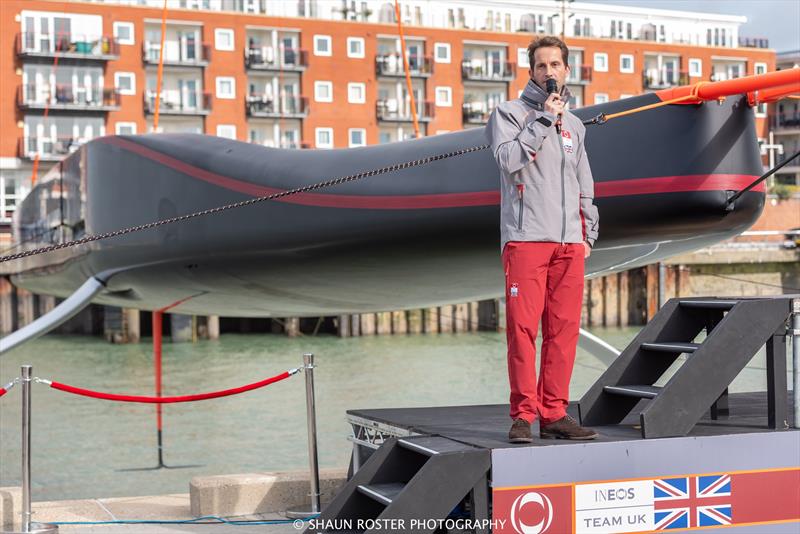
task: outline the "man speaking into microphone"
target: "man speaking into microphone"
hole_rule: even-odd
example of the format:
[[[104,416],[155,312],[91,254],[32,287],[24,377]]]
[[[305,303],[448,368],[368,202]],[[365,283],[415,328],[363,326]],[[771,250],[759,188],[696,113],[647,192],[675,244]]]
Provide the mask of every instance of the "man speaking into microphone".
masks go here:
[[[586,127],[566,107],[570,94],[564,82],[570,72],[568,47],[559,38],[547,36],[534,40],[528,48],[530,78],[520,98],[499,104],[490,118],[486,132],[501,175],[501,245],[505,279],[511,429],[508,438],[513,443],[532,442],[531,424],[538,419],[541,438],[588,440],[598,437],[593,430],[582,427],[566,413],[569,400],[569,387],[578,339],[583,298],[584,264],[598,236],[598,212],[593,203],[594,183],[584,143]],[[540,319],[542,326],[541,364],[537,382],[535,345]]]

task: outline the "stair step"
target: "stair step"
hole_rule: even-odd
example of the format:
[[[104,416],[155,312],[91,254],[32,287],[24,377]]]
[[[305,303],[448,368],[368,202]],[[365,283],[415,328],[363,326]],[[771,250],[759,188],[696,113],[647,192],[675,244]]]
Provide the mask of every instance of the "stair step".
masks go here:
[[[651,343],[642,343],[641,348],[646,350],[653,351],[675,353],[694,353],[701,345],[697,343],[677,342],[653,342]]]
[[[450,439],[437,436],[421,436],[423,437],[404,438],[398,439],[398,445],[406,449],[428,456],[433,456],[441,453],[452,452],[458,452],[466,450],[472,450],[473,447]]]
[[[651,399],[656,397],[662,389],[660,386],[636,385],[625,385],[623,386],[604,386],[603,391],[610,394],[642,398]]]
[[[692,308],[717,309],[729,310],[739,302],[735,300],[723,300],[711,299],[709,300],[690,300],[680,301],[679,303],[681,307]]]
[[[357,487],[359,492],[371,498],[376,501],[388,506],[405,487],[405,483],[385,483],[364,485],[360,485]]]

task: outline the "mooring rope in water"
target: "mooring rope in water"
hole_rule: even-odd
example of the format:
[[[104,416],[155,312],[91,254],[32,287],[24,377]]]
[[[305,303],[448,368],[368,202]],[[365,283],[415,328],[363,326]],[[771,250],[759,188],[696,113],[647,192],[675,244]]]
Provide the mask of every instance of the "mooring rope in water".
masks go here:
[[[301,369],[295,368],[257,382],[233,388],[199,394],[165,397],[158,397],[116,394],[96,391],[77,387],[37,377],[33,379],[33,382],[47,385],[54,389],[82,396],[106,400],[121,402],[146,403],[164,404],[169,403],[192,402],[235,395],[261,388],[283,380],[298,373]],[[18,382],[19,377],[0,388],[0,398]]]

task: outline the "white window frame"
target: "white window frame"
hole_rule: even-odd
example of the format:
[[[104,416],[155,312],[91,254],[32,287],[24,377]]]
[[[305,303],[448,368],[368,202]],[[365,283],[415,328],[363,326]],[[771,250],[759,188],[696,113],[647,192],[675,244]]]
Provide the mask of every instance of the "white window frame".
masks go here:
[[[439,63],[447,64],[451,63],[451,47],[450,43],[438,43],[438,42],[434,44],[434,62]],[[441,50],[446,50],[446,57],[441,57],[440,59],[439,52]]]
[[[609,95],[606,93],[595,93],[594,98],[594,103],[595,105],[609,102]]]
[[[237,136],[236,125],[230,124],[218,124],[216,127],[216,136],[228,139],[236,140]],[[233,135],[232,136],[223,135],[221,130],[230,129],[230,131]]]
[[[361,147],[366,146],[366,129],[362,128],[349,128],[348,131],[348,145],[350,148],[357,147]],[[354,132],[361,132],[362,136],[363,143],[359,144],[353,143],[352,136]]]
[[[597,72],[608,72],[608,53],[595,52],[593,59],[593,70]],[[602,58],[604,61],[604,67],[602,68],[598,67],[598,61]]]
[[[689,77],[702,77],[702,59],[698,58],[690,58],[688,62],[689,72]],[[698,66],[696,71],[692,69],[693,64]]]
[[[634,73],[635,69],[634,56],[631,54],[620,54],[620,61],[619,65],[620,73]],[[630,67],[626,69],[623,65],[623,59],[630,59]]]
[[[332,149],[334,146],[334,133],[333,128],[327,127],[319,127],[315,129],[315,147],[322,149]],[[320,134],[326,132],[329,134],[330,140],[330,144],[320,144]]]
[[[366,84],[364,83],[352,82],[348,84],[348,103],[355,104],[366,104]],[[352,91],[357,88],[359,88],[361,92],[361,99],[354,98]]]
[[[134,72],[114,72],[114,88],[118,91],[120,95],[136,95],[136,77]],[[127,76],[131,78],[131,90],[121,90],[119,79],[123,76]]]
[[[330,35],[313,35],[313,52],[315,56],[332,56],[332,39]],[[327,51],[323,51],[319,49],[318,44],[323,41],[327,41]]]
[[[767,73],[768,71],[768,66],[766,62],[755,62],[754,65],[754,74],[759,74],[759,67],[763,67],[763,73]]]
[[[221,99],[236,99],[236,80],[234,77],[226,76],[218,76],[215,80],[215,94],[216,98]],[[221,90],[221,84],[226,81],[230,81],[231,87],[231,94],[224,94]]]
[[[446,86],[437,86],[434,93],[435,95],[435,103],[436,107],[452,107],[452,87]],[[446,94],[446,98],[440,98],[440,91]]]
[[[519,67],[530,68],[530,64],[528,56],[528,48],[517,48],[517,62]]]
[[[360,37],[347,37],[347,57],[360,59],[365,58],[365,39]],[[351,53],[351,44],[356,42],[360,44],[360,53]]]
[[[135,135],[137,132],[137,122],[117,122],[115,125],[115,135]],[[132,128],[132,132],[129,134],[124,134],[120,133],[121,127],[127,127]]]
[[[215,49],[222,51],[235,51],[235,36],[234,29],[228,28],[215,28],[214,34],[215,36]],[[230,46],[222,46],[220,42],[221,38],[220,36],[226,33],[230,35]]]
[[[332,81],[314,81],[314,98],[315,102],[329,103],[333,103],[333,85]],[[328,97],[324,97],[320,95],[321,88],[327,86],[328,90]]]
[[[118,21],[113,23],[113,35],[114,37],[120,45],[135,45],[135,30],[133,22],[126,22]],[[118,36],[118,27],[128,27],[130,31],[130,39],[120,39]]]

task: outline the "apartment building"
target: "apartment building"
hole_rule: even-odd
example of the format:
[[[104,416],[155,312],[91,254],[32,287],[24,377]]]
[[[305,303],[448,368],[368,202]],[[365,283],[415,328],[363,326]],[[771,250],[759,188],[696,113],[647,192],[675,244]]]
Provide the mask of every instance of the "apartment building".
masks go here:
[[[773,160],[777,165],[800,150],[800,99],[784,98],[776,103],[775,112],[770,118],[770,128],[772,151],[779,145],[782,153],[773,156]],[[782,168],[775,176],[776,183],[800,186],[800,156]],[[777,54],[777,69],[800,68],[800,49]]]
[[[569,83],[575,108],[703,80],[718,80],[775,70],[776,54],[761,40],[746,39],[737,33],[743,17],[572,3],[564,8],[553,0],[468,2],[402,1],[406,57],[398,34],[393,1],[169,0],[164,41],[163,80],[156,95],[161,36],[162,0],[99,0],[95,1],[5,0],[0,3],[0,129],[0,240],[8,241],[8,228],[16,203],[28,192],[35,164],[39,175],[87,140],[107,134],[133,134],[153,131],[156,105],[159,113],[158,131],[203,133],[281,148],[343,148],[398,141],[415,136],[412,97],[421,136],[483,126],[497,103],[518,96],[528,79],[527,45],[536,34],[564,32],[571,51]],[[767,139],[766,107],[756,109],[760,137]],[[411,81],[411,93],[406,82],[406,64]]]

